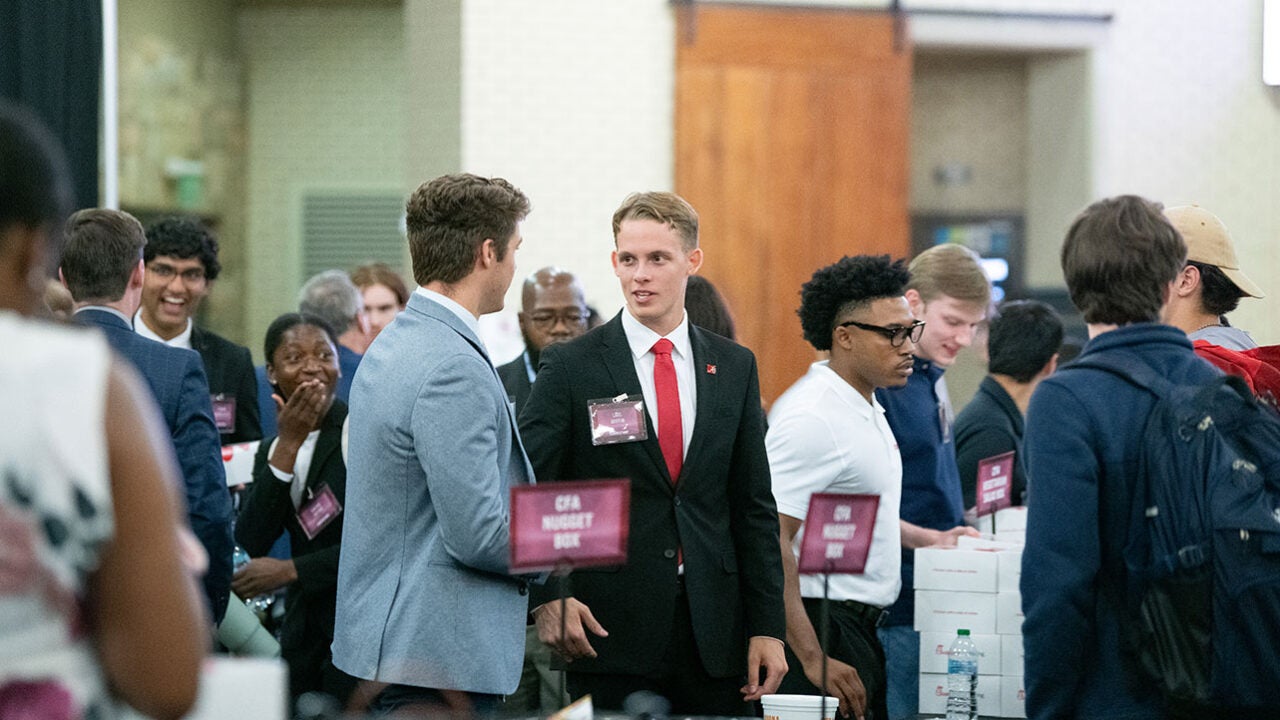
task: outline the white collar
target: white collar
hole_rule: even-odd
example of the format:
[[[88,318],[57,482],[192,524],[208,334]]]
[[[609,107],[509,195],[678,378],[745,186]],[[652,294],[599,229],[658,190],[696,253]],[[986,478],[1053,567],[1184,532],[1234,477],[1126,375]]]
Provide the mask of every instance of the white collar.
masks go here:
[[[883,412],[874,391],[870,402],[841,376],[829,367],[829,360],[821,360],[811,364],[809,372],[813,374],[818,380],[830,388],[833,395],[841,400],[860,415],[869,418],[873,411]]]
[[[105,312],[114,315],[122,320],[132,328],[134,324],[131,318],[116,308],[104,305],[87,305],[77,309],[73,312],[73,316],[85,311],[90,310]]]
[[[654,344],[662,337],[633,317],[628,309],[624,309],[622,313],[622,324],[624,332],[634,358],[638,359],[651,351]],[[687,315],[686,313],[677,327],[664,337],[671,341],[674,347],[674,352],[682,358],[692,358]]]
[[[193,327],[193,321],[189,318],[185,329],[179,335],[167,340],[161,337],[149,328],[141,316],[141,308],[135,314],[132,325],[136,333],[144,337],[175,347],[192,349],[191,338]]]
[[[420,286],[414,292],[442,306],[460,319],[473,333],[476,339],[481,339],[479,325],[476,316],[454,300],[442,294]]]

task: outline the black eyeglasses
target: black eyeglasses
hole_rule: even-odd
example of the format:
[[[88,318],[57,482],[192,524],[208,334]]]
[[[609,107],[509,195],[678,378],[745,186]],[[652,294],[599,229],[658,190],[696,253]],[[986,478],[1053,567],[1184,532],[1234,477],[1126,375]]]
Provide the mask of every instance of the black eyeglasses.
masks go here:
[[[580,326],[586,323],[587,317],[585,312],[576,309],[573,309],[558,313],[551,311],[537,311],[528,316],[531,322],[536,326],[545,330],[549,330],[555,327],[558,323],[563,321],[568,327]]]
[[[874,332],[882,335],[890,341],[892,347],[901,347],[909,337],[912,343],[918,343],[925,325],[925,321],[917,321],[908,326],[896,327],[886,327],[853,321],[848,321],[838,325],[841,327],[853,326],[865,330]]]

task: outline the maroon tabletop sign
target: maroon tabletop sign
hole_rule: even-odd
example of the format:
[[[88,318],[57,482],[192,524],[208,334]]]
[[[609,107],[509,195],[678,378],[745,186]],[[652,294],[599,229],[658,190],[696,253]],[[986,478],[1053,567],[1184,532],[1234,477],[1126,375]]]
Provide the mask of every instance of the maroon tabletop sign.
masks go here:
[[[823,493],[812,495],[804,525],[804,533],[798,566],[799,573],[838,573],[861,574],[864,570],[872,538],[880,497],[875,495]]]
[[[979,460],[977,468],[977,485],[976,512],[979,517],[991,514],[1012,504],[1011,485],[1014,457],[1014,451],[1009,452]]]
[[[629,527],[629,479],[548,483],[513,487],[511,493],[511,571],[516,573],[541,572],[567,567],[574,568],[620,565],[626,562]]]

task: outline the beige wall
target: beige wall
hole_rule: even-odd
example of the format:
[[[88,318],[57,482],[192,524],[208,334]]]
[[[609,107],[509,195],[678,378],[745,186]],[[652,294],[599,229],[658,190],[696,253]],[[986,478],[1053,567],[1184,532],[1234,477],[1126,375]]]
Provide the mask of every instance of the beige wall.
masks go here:
[[[1027,173],[1027,60],[1025,56],[960,53],[921,53],[915,58],[912,90],[910,202],[912,212],[1022,212],[1026,201]],[[935,177],[936,169],[944,165],[964,166],[971,171],[970,181],[956,184],[941,183]]]
[[[243,73],[235,36],[235,0],[210,0],[203,2],[171,2],[167,0],[118,0],[120,200],[123,209],[156,211],[178,210],[173,181],[165,175],[165,164],[171,157],[198,161],[204,164],[204,190],[202,202],[190,210],[216,218],[223,271],[203,309],[205,323],[234,340],[244,341],[246,260],[244,226],[245,125],[244,120]]]
[[[301,6],[246,7],[239,15],[240,44],[247,70],[249,150],[247,208],[250,260],[247,325],[251,348],[259,359],[261,339],[266,327],[279,313],[296,310],[296,294],[302,282],[301,201],[307,191],[375,191],[406,195],[406,79],[403,34],[404,16],[400,6]]]

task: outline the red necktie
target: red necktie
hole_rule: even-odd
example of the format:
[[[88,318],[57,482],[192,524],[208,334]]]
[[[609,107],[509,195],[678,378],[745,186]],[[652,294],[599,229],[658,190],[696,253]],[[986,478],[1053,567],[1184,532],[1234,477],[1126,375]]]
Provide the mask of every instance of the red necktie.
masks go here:
[[[677,482],[681,471],[683,459],[683,430],[678,385],[672,355],[673,345],[671,341],[664,338],[657,341],[651,350],[655,354],[654,381],[657,401],[658,439],[673,485]]]

